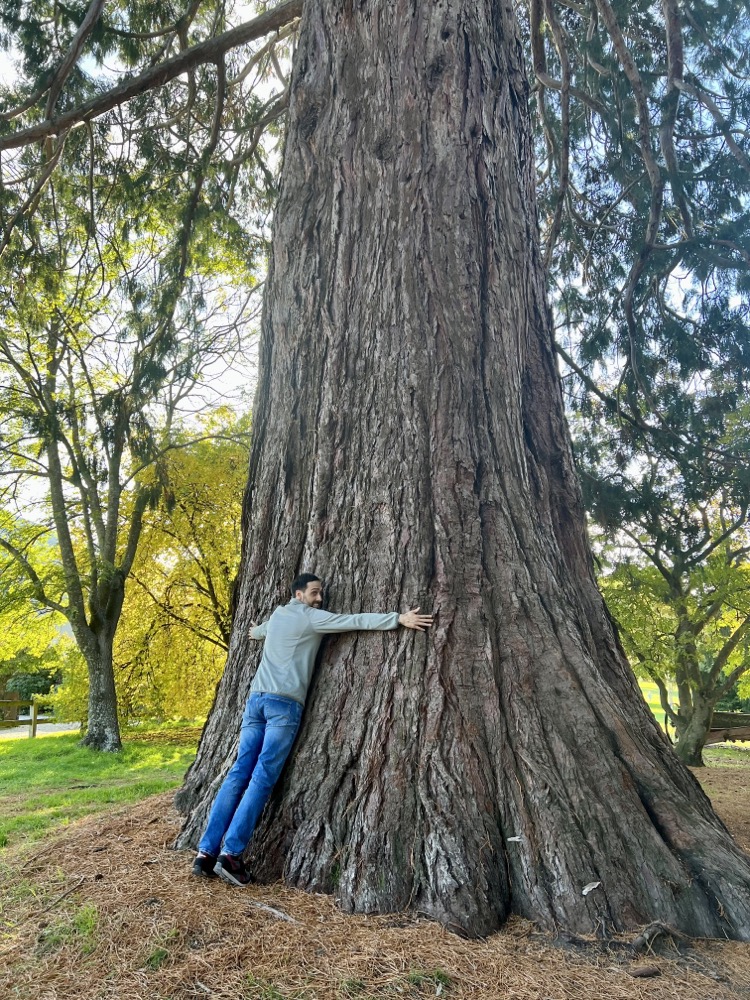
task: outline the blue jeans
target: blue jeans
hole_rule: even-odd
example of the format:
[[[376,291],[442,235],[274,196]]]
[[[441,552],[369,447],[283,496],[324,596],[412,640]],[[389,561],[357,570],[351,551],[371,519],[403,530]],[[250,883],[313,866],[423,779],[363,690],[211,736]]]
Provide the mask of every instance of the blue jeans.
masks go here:
[[[199,844],[199,850],[211,855],[218,855],[223,840],[223,852],[237,857],[244,852],[292,747],[302,718],[303,706],[295,700],[272,694],[251,693],[244,711],[237,759],[222,784],[211,809],[204,834]]]

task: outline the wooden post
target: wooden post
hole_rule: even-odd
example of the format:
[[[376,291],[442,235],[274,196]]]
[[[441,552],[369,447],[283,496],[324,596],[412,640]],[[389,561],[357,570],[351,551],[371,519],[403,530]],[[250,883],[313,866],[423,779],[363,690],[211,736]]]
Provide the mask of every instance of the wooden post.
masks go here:
[[[37,734],[38,707],[35,699],[33,699],[31,705],[31,715],[30,738],[35,738]]]

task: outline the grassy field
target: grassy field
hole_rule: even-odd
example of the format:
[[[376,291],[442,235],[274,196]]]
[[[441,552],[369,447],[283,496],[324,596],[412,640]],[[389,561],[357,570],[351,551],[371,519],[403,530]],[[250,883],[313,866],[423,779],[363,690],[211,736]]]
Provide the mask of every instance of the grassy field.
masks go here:
[[[147,732],[124,738],[123,750],[116,754],[101,754],[79,746],[79,733],[47,735],[31,740],[10,740],[0,746],[0,847],[27,842],[75,819],[105,809],[112,804],[135,802],[145,797],[178,786],[195,753],[199,732],[194,729]]]
[[[79,746],[80,733],[69,733],[41,736],[33,740],[18,739],[0,742],[0,848],[39,838],[49,830],[66,824],[75,819],[104,810],[114,804],[131,803],[178,786],[195,753],[200,732],[198,728],[149,730],[125,736],[123,751],[117,754],[99,754]],[[656,684],[639,681],[643,695],[659,723],[663,726],[664,716]]]
[[[658,689],[655,683],[639,679],[638,682],[643,696],[657,720],[663,727],[664,719],[664,712],[661,706],[660,698]]]

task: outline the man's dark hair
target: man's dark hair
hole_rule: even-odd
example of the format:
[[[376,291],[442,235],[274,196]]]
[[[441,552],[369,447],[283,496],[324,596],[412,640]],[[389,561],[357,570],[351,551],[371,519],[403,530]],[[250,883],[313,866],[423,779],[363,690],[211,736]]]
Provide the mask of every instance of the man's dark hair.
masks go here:
[[[308,573],[304,573],[296,577],[291,586],[291,592],[293,597],[298,590],[304,591],[311,582],[322,582],[320,578],[313,574]]]

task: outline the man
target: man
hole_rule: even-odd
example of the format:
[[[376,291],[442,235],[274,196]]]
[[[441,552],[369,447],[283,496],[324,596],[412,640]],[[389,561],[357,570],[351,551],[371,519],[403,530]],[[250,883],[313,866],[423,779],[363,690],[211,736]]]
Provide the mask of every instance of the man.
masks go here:
[[[321,610],[323,585],[319,577],[302,573],[292,584],[292,601],[274,611],[268,621],[251,628],[251,638],[266,640],[260,665],[253,680],[243,716],[238,754],[214,801],[192,870],[199,877],[219,877],[236,886],[245,886],[253,881],[252,875],[241,859],[290,751],[300,725],[305,700],[319,647],[324,635],[355,630],[391,630],[399,626],[422,631],[432,625],[432,616],[419,614],[419,607],[404,613],[338,615]]]

